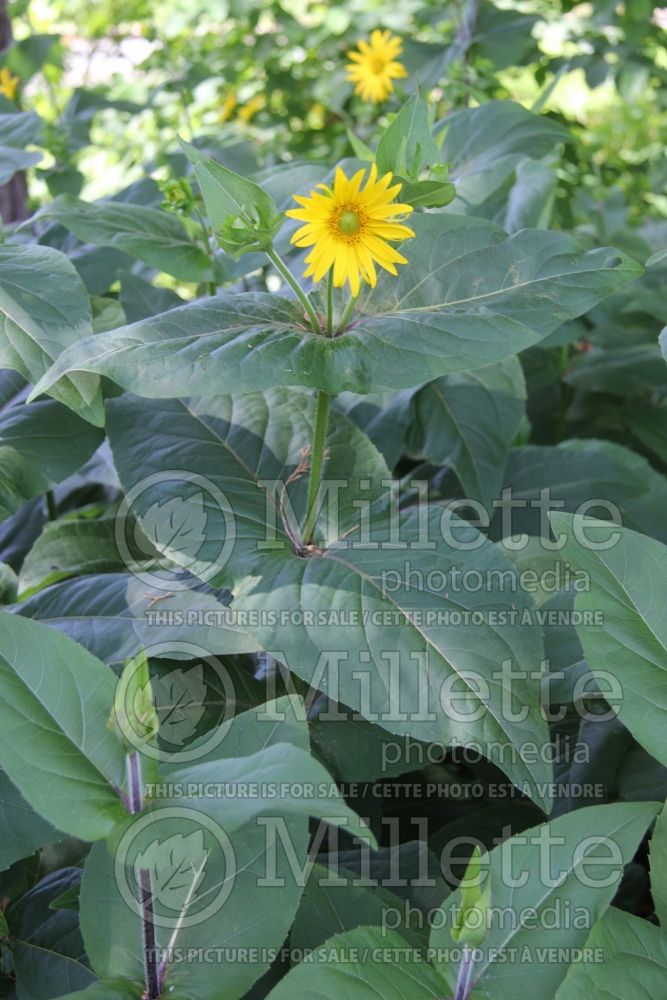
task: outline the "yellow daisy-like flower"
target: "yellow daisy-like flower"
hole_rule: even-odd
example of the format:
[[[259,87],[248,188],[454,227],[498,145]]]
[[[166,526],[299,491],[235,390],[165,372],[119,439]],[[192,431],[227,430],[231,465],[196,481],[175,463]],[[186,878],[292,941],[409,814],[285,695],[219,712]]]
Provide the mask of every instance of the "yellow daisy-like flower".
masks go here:
[[[230,120],[238,102],[235,92],[231,92],[225,99],[220,110],[218,118],[220,123],[224,123]]]
[[[362,39],[358,44],[358,49],[346,53],[351,62],[347,64],[348,80],[354,83],[354,90],[363,100],[379,103],[387,99],[394,89],[393,80],[408,77],[407,69],[396,59],[402,53],[402,41],[387,30],[383,31],[376,29],[371,33],[370,43]]]
[[[378,180],[377,169],[373,163],[364,188],[362,184],[366,171],[362,168],[349,180],[341,168],[337,168],[332,189],[322,183],[309,197],[294,196],[294,200],[303,207],[288,211],[286,215],[305,223],[292,237],[291,242],[300,247],[314,247],[305,259],[308,268],[303,274],[318,283],[333,267],[333,282],[335,287],[342,287],[348,280],[353,296],[358,296],[362,279],[374,287],[377,281],[376,264],[396,276],[396,264],[406,264],[407,260],[389,242],[414,237],[414,232],[398,220],[413,212],[412,206],[393,202],[402,187],[401,183],[391,186],[392,174],[388,173]]]
[[[20,80],[18,76],[13,76],[7,67],[5,65],[0,71],[0,94],[13,101],[15,98],[17,90]]]
[[[241,121],[248,123],[260,111],[265,107],[266,102],[264,96],[258,95],[253,97],[238,111],[237,118]]]

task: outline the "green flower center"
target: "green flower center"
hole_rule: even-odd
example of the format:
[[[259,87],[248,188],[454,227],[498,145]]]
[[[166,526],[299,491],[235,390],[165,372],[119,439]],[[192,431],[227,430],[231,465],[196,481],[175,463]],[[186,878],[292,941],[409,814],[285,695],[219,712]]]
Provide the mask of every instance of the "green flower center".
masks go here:
[[[341,232],[347,236],[352,236],[356,234],[361,227],[361,219],[357,213],[349,209],[342,212],[338,220],[338,226]]]

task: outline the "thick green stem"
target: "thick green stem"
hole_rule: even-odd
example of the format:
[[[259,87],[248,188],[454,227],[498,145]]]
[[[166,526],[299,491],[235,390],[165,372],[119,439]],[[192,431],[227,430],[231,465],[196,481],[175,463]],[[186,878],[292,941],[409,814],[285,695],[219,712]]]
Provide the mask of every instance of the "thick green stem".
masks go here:
[[[560,363],[559,402],[555,433],[555,439],[556,443],[564,439],[567,422],[568,398],[568,388],[563,379],[569,365],[569,349],[568,345],[562,345],[560,353]]]
[[[273,248],[266,251],[269,258],[283,278],[292,288],[303,307],[310,320],[313,331],[317,333],[321,330],[320,323],[312,304],[288,268]]]
[[[315,424],[313,436],[310,471],[306,509],[306,518],[303,531],[303,541],[306,546],[311,543],[318,510],[318,500],[321,483],[329,410],[331,397],[327,393],[319,392],[317,398]]]
[[[348,302],[342,317],[338,329],[343,334],[349,322],[355,307],[357,301],[357,297],[352,297]]]
[[[193,209],[193,215],[197,220],[201,228],[202,238],[202,245],[204,251],[210,259],[213,267],[215,262],[211,242],[212,235],[202,214],[196,206]],[[206,283],[208,295],[214,297],[217,293],[217,285],[215,281],[209,281]]]
[[[57,507],[54,494],[52,490],[46,490],[45,496],[48,520],[55,521],[58,517]]]
[[[332,337],[333,331],[333,268],[331,268],[328,273],[327,288],[327,301],[326,332],[328,337]]]

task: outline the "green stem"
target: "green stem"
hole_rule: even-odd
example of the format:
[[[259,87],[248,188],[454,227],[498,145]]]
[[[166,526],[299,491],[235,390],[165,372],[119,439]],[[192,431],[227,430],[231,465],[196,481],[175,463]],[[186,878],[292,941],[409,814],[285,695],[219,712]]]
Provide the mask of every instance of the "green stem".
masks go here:
[[[292,288],[303,307],[310,320],[312,326],[313,332],[320,333],[320,323],[316,313],[310,301],[296,280],[275,250],[272,248],[266,251],[269,258],[283,278]]]
[[[45,495],[48,518],[51,521],[55,521],[58,517],[57,505],[56,504],[54,494],[52,490],[47,490]]]
[[[315,424],[313,436],[310,471],[306,509],[306,519],[303,531],[303,540],[305,545],[311,544],[318,510],[317,502],[321,484],[323,463],[329,411],[331,397],[326,393],[319,391],[317,398]]]
[[[563,378],[569,365],[569,349],[568,345],[562,345],[560,353],[560,359],[559,372],[560,376],[559,387],[559,402],[555,433],[555,437],[556,443],[564,439],[567,422],[568,396],[567,385],[564,383]]]
[[[338,329],[342,333],[345,331],[355,307],[358,297],[351,297],[348,302],[340,321]]]
[[[328,337],[332,337],[333,331],[333,266],[329,271],[328,275],[327,290],[327,323],[326,332]]]
[[[211,261],[213,267],[215,262],[211,241],[212,234],[202,214],[195,205],[193,208],[193,216],[197,221],[201,229],[202,239],[202,248]],[[217,285],[215,281],[211,280],[206,283],[208,295],[213,296],[217,295]]]

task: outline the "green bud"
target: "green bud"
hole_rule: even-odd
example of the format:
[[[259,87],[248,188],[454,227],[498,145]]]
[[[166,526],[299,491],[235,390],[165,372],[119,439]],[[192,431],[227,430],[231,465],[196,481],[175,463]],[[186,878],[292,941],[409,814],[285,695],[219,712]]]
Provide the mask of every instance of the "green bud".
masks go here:
[[[221,247],[233,258],[238,259],[243,253],[270,249],[274,238],[283,223],[283,217],[279,212],[272,197],[260,187],[202,153],[195,147],[180,139],[183,150],[194,167],[194,171],[212,228]]]
[[[162,207],[169,211],[176,212],[180,214],[190,214],[194,205],[194,197],[192,189],[188,181],[184,178],[166,180],[159,183],[159,187],[164,197]]]
[[[114,703],[108,724],[110,729],[114,730],[129,752],[138,749],[157,735],[159,727],[159,719],[154,703],[148,663],[145,652],[141,651],[137,656],[126,663],[116,688]]]
[[[475,847],[460,887],[461,904],[451,929],[451,937],[455,942],[475,948],[481,946],[487,934],[489,927],[490,885],[490,874],[488,870],[488,859],[482,871],[480,849]]]

